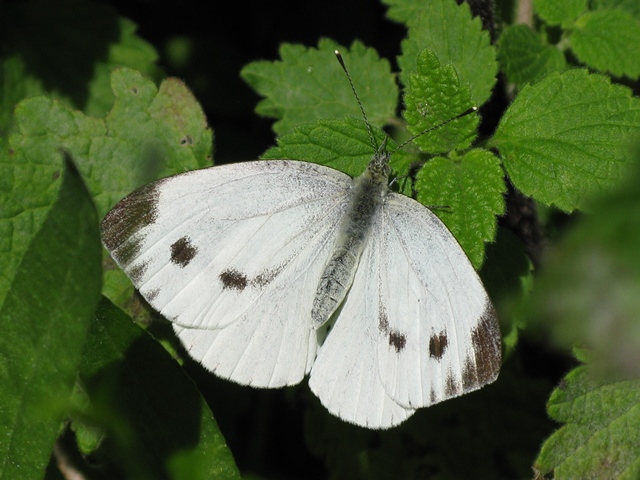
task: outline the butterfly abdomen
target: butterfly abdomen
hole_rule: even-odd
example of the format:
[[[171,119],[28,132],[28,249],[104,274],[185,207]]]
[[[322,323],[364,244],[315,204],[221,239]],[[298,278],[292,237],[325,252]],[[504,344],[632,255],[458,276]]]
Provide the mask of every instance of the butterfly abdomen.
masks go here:
[[[317,289],[311,314],[314,328],[319,328],[327,322],[345,298],[354,278],[362,252],[369,237],[374,220],[385,195],[388,191],[386,175],[379,169],[380,159],[376,157],[362,175],[354,179],[354,187],[352,191],[349,206],[343,219],[333,252],[323,272]]]

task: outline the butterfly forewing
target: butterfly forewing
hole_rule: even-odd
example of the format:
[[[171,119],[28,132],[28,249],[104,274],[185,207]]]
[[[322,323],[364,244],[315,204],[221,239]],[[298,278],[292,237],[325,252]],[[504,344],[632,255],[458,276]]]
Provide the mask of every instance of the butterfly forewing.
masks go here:
[[[476,389],[496,379],[500,367],[501,349],[498,325],[492,305],[476,272],[454,237],[439,219],[428,209],[407,197],[390,192],[386,199],[372,233],[372,246],[379,258],[376,273],[380,287],[378,296],[381,307],[379,322],[380,340],[377,353],[380,376],[387,392],[395,401],[408,408],[420,408]],[[483,335],[482,342],[476,340]]]
[[[344,213],[353,179],[337,171],[314,164],[291,161],[265,161],[236,164],[191,172],[162,180],[135,192],[121,201],[105,218],[102,226],[105,245],[151,305],[180,328],[175,328],[187,348],[209,370],[239,383],[268,387],[298,383],[308,370],[318,342],[316,333],[311,327],[310,312],[319,278],[338,234],[337,226]]]

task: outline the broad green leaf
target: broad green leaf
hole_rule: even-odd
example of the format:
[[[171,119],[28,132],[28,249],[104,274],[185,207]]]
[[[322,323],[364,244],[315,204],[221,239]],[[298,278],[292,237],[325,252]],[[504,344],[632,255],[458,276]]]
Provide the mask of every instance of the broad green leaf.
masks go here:
[[[366,168],[373,157],[375,150],[371,143],[364,121],[353,118],[348,118],[342,121],[334,120],[322,120],[297,127],[290,133],[277,138],[277,146],[266,151],[262,158],[267,159],[286,159],[299,160],[322,164],[339,170],[353,177],[360,175]],[[391,158],[390,163],[395,172],[402,174],[406,173],[410,164],[416,157],[404,151],[397,151]],[[384,133],[377,129],[372,129],[377,145],[381,145],[385,138]],[[392,140],[388,140],[387,149],[392,152],[395,146]]]
[[[404,98],[405,110],[403,114],[407,122],[407,128],[414,136],[431,129],[428,133],[418,136],[414,141],[422,150],[433,154],[447,152],[455,148],[463,149],[469,146],[476,136],[476,130],[479,120],[477,115],[469,114],[449,122],[453,118],[473,106],[468,87],[461,85],[455,69],[450,65],[441,65],[434,53],[426,49],[418,56],[418,70],[410,75]]]
[[[240,478],[232,457],[209,409],[194,385],[167,351],[155,340],[104,297],[89,331],[80,372],[81,383],[90,401],[75,419],[74,429],[81,432],[85,423],[92,428],[98,427],[106,432],[109,442],[99,447],[108,458],[116,459],[128,478],[219,479]]]
[[[535,0],[534,4],[536,13],[550,25],[570,24],[574,20],[581,14],[587,10],[587,0],[564,0],[560,1],[554,0]]]
[[[58,160],[58,174],[48,178],[52,189],[56,189],[58,195],[46,213],[34,237],[30,239],[19,267],[14,274],[0,313],[0,391],[2,407],[0,411],[0,478],[12,480],[42,478],[65,413],[65,409],[73,388],[87,330],[98,301],[100,289],[101,255],[97,215],[90,197],[79,175],[69,160],[64,168]],[[39,162],[54,164],[51,160],[40,159]]]
[[[496,217],[504,212],[504,202],[503,195],[505,188],[502,169],[498,158],[488,151],[478,149],[469,151],[459,161],[441,157],[432,158],[417,172],[415,186],[418,193],[417,198],[422,204],[439,208],[433,208],[433,212],[440,218],[454,235],[476,268],[481,267],[484,257],[484,243],[494,241],[496,230]]]
[[[529,83],[533,84],[540,80],[550,73],[564,71],[567,67],[564,55],[558,48],[544,43],[538,34],[525,24],[506,26],[500,37],[498,55],[498,59],[510,82],[522,85]]]
[[[499,149],[511,181],[519,190],[541,202],[568,211],[581,207],[585,197],[609,188],[619,180],[627,169],[629,140],[640,135],[640,103],[626,87],[611,84],[609,78],[596,74],[589,74],[583,70],[572,70],[561,74],[552,74],[534,86],[525,86],[504,115],[490,145]]]
[[[241,73],[243,79],[264,98],[255,109],[259,115],[277,119],[273,126],[274,131],[280,134],[289,133],[295,126],[321,119],[340,119],[351,116],[361,119],[362,115],[347,78],[334,55],[334,49],[340,50],[362,104],[371,124],[382,127],[394,117],[398,98],[398,91],[388,61],[380,58],[376,52],[356,40],[348,51],[331,40],[324,39],[319,42],[317,50],[299,45],[285,44],[280,47],[280,61],[258,61],[245,66]]]
[[[43,206],[50,204],[55,193],[48,187],[51,176],[56,174],[57,167],[33,160],[45,158],[63,148],[70,152],[84,177],[97,205],[100,217],[104,215],[117,201],[137,187],[156,178],[206,166],[210,161],[212,146],[212,136],[200,107],[183,83],[175,79],[166,79],[159,88],[138,72],[127,69],[117,69],[112,76],[112,85],[116,100],[110,114],[104,119],[89,117],[45,96],[24,100],[15,108],[15,133],[8,138],[7,147],[12,155],[0,155],[0,182],[4,182],[0,194],[0,231],[4,231],[10,240],[0,254],[0,293],[11,278],[30,240],[43,220],[46,210]],[[131,294],[130,283],[119,272],[113,282],[109,281],[107,290],[112,298],[123,298]]]
[[[593,68],[611,73],[617,76],[626,76],[632,78],[640,77],[640,20],[632,17],[629,13],[619,10],[605,10],[586,13],[577,21],[571,37],[572,48],[578,59]]]
[[[0,61],[0,82],[3,94],[0,98],[0,131],[7,131],[10,127],[13,107],[22,99],[46,94],[86,113],[93,116],[104,116],[113,105],[114,97],[110,87],[110,76],[113,69],[120,66],[132,67],[157,80],[163,76],[156,63],[158,56],[153,47],[135,34],[136,27],[131,21],[117,17],[116,12],[108,5],[90,3],[80,0],[62,2],[52,2],[45,0],[23,2],[15,2],[3,6],[3,57]]]
[[[479,18],[472,18],[468,5],[464,3],[459,6],[452,0],[431,0],[424,3],[424,7],[417,12],[409,22],[408,38],[402,42],[402,55],[397,59],[401,70],[400,78],[404,85],[408,85],[411,74],[418,71],[418,55],[426,48],[434,52],[441,63],[453,65],[462,84],[469,86],[472,100],[477,107],[484,104],[489,97],[496,80],[498,68],[495,49],[490,43],[489,34],[483,29]]]
[[[640,477],[640,379],[631,379],[604,377],[588,363],[571,371],[552,395],[548,403],[549,414],[554,420],[565,424],[545,442],[534,466],[539,475],[551,475],[557,479],[619,479],[632,480]]]

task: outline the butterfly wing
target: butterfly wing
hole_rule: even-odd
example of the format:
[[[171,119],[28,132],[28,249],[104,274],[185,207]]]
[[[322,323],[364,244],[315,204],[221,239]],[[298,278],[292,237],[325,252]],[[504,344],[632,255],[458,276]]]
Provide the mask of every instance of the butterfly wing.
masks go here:
[[[454,237],[441,221],[428,209],[406,196],[390,193],[381,211],[380,222],[376,225],[378,244],[381,249],[379,274],[381,279],[394,278],[387,286],[379,291],[379,321],[378,366],[382,382],[388,395],[401,405],[408,408],[424,407],[477,389],[497,378],[501,362],[501,340],[498,322],[493,306],[475,270]]]
[[[431,211],[408,197],[389,192],[379,211],[353,283],[332,330],[319,352],[311,373],[310,386],[328,410],[345,420],[371,428],[388,428],[401,422],[418,409],[479,388],[497,377],[501,357],[499,328],[493,307],[475,271],[454,237]]]
[[[325,341],[318,351],[318,355],[310,373],[309,386],[325,407],[333,414],[346,421],[362,426],[375,429],[386,428],[399,424],[413,414],[414,410],[403,407],[388,395],[379,375],[376,358],[380,337],[377,320],[380,309],[378,301],[382,287],[379,281],[384,281],[385,285],[393,281],[393,277],[383,279],[380,275],[380,246],[374,230],[362,255],[352,284],[344,303],[338,311],[336,319]]]
[[[311,326],[310,314],[317,284],[339,231],[339,223],[347,204],[352,181],[347,175],[323,166],[302,162],[277,160],[239,163],[184,173],[143,187],[122,200],[103,220],[102,233],[105,245],[147,301],[164,316],[173,322],[175,330],[193,357],[219,376],[241,383],[261,387],[274,387],[298,383],[308,371],[315,356],[318,340]]]

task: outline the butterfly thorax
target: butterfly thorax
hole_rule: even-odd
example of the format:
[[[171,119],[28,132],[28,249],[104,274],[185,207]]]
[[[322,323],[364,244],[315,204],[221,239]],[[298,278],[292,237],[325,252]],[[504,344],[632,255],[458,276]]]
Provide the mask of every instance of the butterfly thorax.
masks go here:
[[[376,153],[364,173],[355,179],[348,208],[344,216],[332,255],[323,272],[317,289],[311,314],[314,328],[319,328],[326,323],[344,300],[355,275],[362,252],[370,235],[375,216],[388,190],[387,182],[389,171],[388,162],[389,156],[385,153]]]

